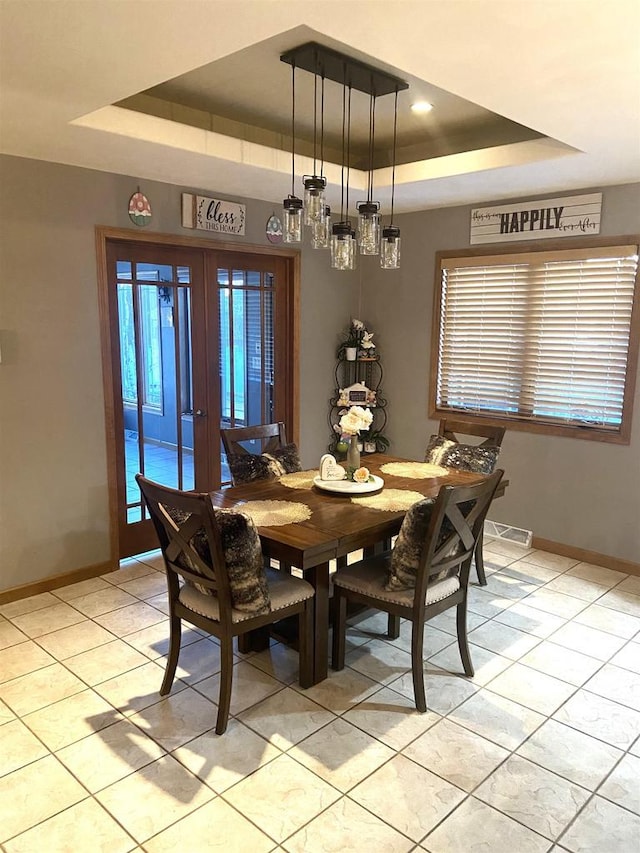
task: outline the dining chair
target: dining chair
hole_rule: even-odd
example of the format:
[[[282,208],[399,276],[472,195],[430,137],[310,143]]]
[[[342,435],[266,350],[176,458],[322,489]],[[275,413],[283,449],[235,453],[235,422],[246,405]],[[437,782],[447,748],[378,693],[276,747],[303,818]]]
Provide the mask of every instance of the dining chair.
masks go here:
[[[433,436],[427,449],[426,461],[433,461],[446,467],[487,474],[491,473],[495,468],[506,429],[501,426],[494,426],[454,419],[440,419],[438,437]],[[476,549],[475,563],[479,585],[487,585],[483,556],[484,535],[481,530]],[[467,436],[485,439],[473,444],[464,443]],[[451,441],[455,447],[446,443]],[[434,438],[441,440],[434,442]]]
[[[285,425],[281,422],[269,424],[221,429],[220,431],[232,479],[234,485],[272,478],[288,473],[300,471],[301,467],[297,445],[291,442],[287,444]]]
[[[393,550],[364,560],[337,571],[333,578],[335,602],[332,648],[332,667],[336,670],[344,669],[345,655],[347,603],[354,602],[412,622],[411,658],[415,701],[417,709],[422,712],[427,711],[424,681],[423,656],[423,635],[425,622],[451,607],[456,607],[457,639],[465,674],[470,677],[474,674],[468,643],[466,623],[468,586],[472,557],[488,509],[504,471],[499,470],[480,483],[468,486],[442,486],[435,501],[427,499],[417,503],[407,512]]]
[[[223,735],[227,726],[230,706],[233,672],[233,639],[289,616],[298,615],[299,639],[299,683],[302,688],[310,687],[313,682],[313,623],[314,589],[307,581],[265,567],[259,537],[253,521],[242,513],[214,508],[208,494],[179,491],[153,482],[137,473],[136,478],[159,539],[167,576],[170,625],[170,647],[160,694],[165,695],[171,691],[180,653],[182,619],[218,638],[220,645],[221,671],[216,732]]]
[[[221,429],[220,432],[233,484],[238,485],[273,478],[286,473],[292,473],[301,470],[298,449],[294,443],[287,443],[285,423],[281,422],[269,424]],[[278,561],[281,571],[291,572],[292,567],[284,561]],[[245,446],[249,443],[254,446],[250,449]],[[266,558],[267,566],[271,561]]]
[[[268,424],[242,427],[224,428],[220,430],[224,448],[227,455],[254,455],[279,449],[287,445],[285,424],[281,422]],[[248,448],[244,445],[250,441],[254,447]]]
[[[501,426],[495,426],[450,419],[441,419],[439,426],[439,435],[457,443],[464,443],[462,436],[473,436],[485,438],[478,446],[485,447],[501,447],[505,432],[505,428]]]

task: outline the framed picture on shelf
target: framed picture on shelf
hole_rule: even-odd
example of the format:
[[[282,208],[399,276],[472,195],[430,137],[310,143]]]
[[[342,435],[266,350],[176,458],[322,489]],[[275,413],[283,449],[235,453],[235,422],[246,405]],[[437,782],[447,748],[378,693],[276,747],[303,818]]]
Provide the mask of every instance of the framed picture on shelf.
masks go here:
[[[376,392],[368,387],[363,383],[359,382],[340,390],[337,406],[363,405],[376,406]]]

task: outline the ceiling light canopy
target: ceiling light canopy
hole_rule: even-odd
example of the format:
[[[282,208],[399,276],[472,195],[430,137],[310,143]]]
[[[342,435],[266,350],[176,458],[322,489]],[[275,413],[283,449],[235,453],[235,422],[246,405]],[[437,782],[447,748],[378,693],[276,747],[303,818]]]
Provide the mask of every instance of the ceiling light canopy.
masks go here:
[[[355,269],[356,247],[362,255],[379,255],[382,268],[391,269],[399,267],[400,231],[393,223],[395,179],[398,92],[409,87],[405,81],[315,42],[309,42],[281,55],[281,60],[292,67],[292,139],[291,192],[284,202],[284,241],[291,243],[302,242],[303,223],[311,228],[311,240],[313,248],[324,248],[330,244],[332,268],[340,269]],[[341,219],[331,225],[330,210],[325,202],[324,151],[324,92],[326,79],[342,86]],[[393,159],[390,224],[381,230],[380,203],[373,198],[376,98],[395,92]],[[352,93],[354,89],[369,96],[369,129],[367,199],[357,204],[358,218],[357,238],[349,217],[349,182]],[[295,195],[295,145],[296,137],[295,114],[295,81],[297,68],[314,74],[313,119],[313,147],[314,175],[303,176],[304,202]],[[320,107],[317,101],[320,80]]]
[[[414,113],[419,114],[424,114],[428,113],[433,109],[433,105],[425,101],[416,101],[411,105],[411,109]]]

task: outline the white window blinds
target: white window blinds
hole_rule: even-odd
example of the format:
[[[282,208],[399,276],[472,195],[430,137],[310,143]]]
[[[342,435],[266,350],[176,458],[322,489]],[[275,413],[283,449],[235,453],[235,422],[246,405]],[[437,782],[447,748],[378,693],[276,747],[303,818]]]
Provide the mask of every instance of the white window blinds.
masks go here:
[[[633,304],[638,261],[637,245],[491,256],[444,259],[441,263],[441,288],[436,409],[599,428],[619,432],[622,423]]]

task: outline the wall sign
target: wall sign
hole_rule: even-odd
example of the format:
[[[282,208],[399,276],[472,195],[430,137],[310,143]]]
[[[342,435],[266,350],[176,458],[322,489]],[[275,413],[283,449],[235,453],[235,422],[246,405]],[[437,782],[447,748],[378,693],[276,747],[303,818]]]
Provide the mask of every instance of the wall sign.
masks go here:
[[[473,209],[471,213],[470,244],[497,243],[557,237],[597,235],[600,231],[602,192],[577,196],[555,198]]]
[[[182,193],[182,223],[183,227],[228,234],[245,235],[246,209],[245,205],[235,203],[209,197]]]

